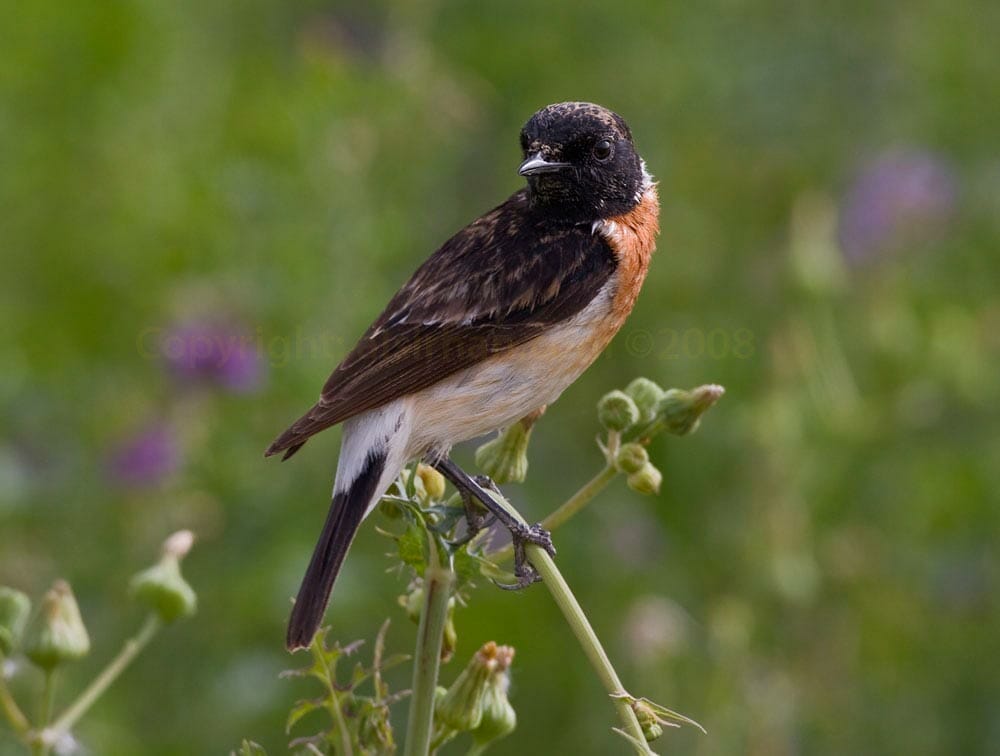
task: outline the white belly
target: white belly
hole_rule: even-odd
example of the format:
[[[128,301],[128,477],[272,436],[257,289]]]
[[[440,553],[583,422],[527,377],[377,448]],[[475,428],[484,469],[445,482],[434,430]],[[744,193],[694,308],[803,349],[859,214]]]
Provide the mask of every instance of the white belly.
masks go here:
[[[483,361],[407,398],[412,420],[409,450],[412,455],[421,455],[432,449],[446,449],[452,445],[509,425],[541,406],[553,402],[596,359],[610,338],[606,327],[614,286],[609,283],[589,306],[570,319],[531,341]]]

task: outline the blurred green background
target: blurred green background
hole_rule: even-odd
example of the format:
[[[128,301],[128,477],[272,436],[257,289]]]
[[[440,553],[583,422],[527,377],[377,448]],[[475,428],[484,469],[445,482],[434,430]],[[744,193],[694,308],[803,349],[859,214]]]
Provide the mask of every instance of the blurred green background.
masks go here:
[[[276,677],[290,662],[282,647],[285,617],[326,510],[340,431],[327,432],[286,465],[260,458],[266,444],[312,402],[328,372],[419,262],[451,233],[519,187],[517,130],[537,107],[570,98],[597,101],[623,114],[660,186],[663,208],[659,250],[633,317],[602,359],[552,407],[534,434],[529,482],[508,491],[532,519],[545,514],[599,468],[593,405],[603,392],[641,374],[673,387],[722,382],[729,392],[692,438],[657,440],[652,454],[666,476],[660,496],[641,498],[619,482],[557,538],[560,562],[631,689],[697,718],[710,732],[667,731],[659,751],[704,754],[1000,754],[1000,432],[1000,96],[1000,4],[981,2],[469,3],[54,1],[4,4],[0,29],[0,346],[0,580],[37,596],[57,576],[72,580],[94,640],[93,654],[65,674],[59,701],[93,675],[142,616],[124,596],[128,575],[150,562],[169,531],[190,526],[200,538],[185,568],[202,601],[198,616],[166,631],[78,728],[79,743],[91,754],[222,754],[248,736],[283,754],[285,713],[310,688]],[[520,726],[494,753],[608,754],[627,748],[610,733],[614,713],[543,588],[512,594],[484,587],[458,615],[459,659],[443,671],[447,681],[486,639],[517,646],[512,695]],[[405,582],[393,573],[373,517],[356,542],[328,616],[338,640],[370,639],[387,616],[391,650],[411,650],[415,630],[395,604]],[[24,695],[36,684],[27,673],[12,683]],[[224,356],[201,347],[235,343]]]

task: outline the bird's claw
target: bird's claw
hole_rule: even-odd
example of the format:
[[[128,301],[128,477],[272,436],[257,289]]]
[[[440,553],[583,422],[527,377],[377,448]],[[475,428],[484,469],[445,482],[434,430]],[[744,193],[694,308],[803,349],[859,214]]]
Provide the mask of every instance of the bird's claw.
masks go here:
[[[541,576],[527,558],[525,546],[530,543],[538,546],[554,557],[556,553],[549,531],[542,528],[540,523],[530,526],[518,523],[511,530],[514,555],[514,574],[517,582],[509,584],[492,581],[499,587],[505,590],[520,590],[542,580]]]

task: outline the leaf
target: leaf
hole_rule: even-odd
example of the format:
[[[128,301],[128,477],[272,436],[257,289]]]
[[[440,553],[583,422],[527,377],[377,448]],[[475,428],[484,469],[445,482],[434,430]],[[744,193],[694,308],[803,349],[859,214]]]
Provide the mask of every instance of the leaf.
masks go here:
[[[313,699],[306,699],[297,701],[290,711],[287,719],[285,732],[288,734],[296,723],[309,713],[316,710],[325,708],[327,701],[325,697]]]
[[[354,668],[350,684],[347,690],[352,691],[355,689],[371,675],[360,662],[357,662]]]
[[[240,748],[238,752],[238,756],[267,756],[265,749],[256,742],[244,739],[241,744]],[[230,752],[232,756],[236,756],[236,752]]]
[[[456,575],[456,591],[461,589],[470,583],[481,574],[481,566],[482,558],[469,553],[466,548],[461,548],[456,551],[453,556],[452,567]]]
[[[410,525],[404,533],[397,538],[397,547],[399,556],[403,562],[416,571],[418,575],[422,575],[426,566],[425,545],[425,537],[423,529],[415,525]]]

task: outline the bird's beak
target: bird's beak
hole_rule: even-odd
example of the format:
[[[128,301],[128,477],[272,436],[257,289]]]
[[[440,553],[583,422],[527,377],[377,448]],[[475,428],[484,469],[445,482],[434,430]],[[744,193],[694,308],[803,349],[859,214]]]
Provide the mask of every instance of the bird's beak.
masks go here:
[[[536,153],[525,160],[519,167],[518,172],[519,176],[527,176],[558,171],[571,166],[569,162],[561,162],[549,161],[542,157],[541,153]]]

